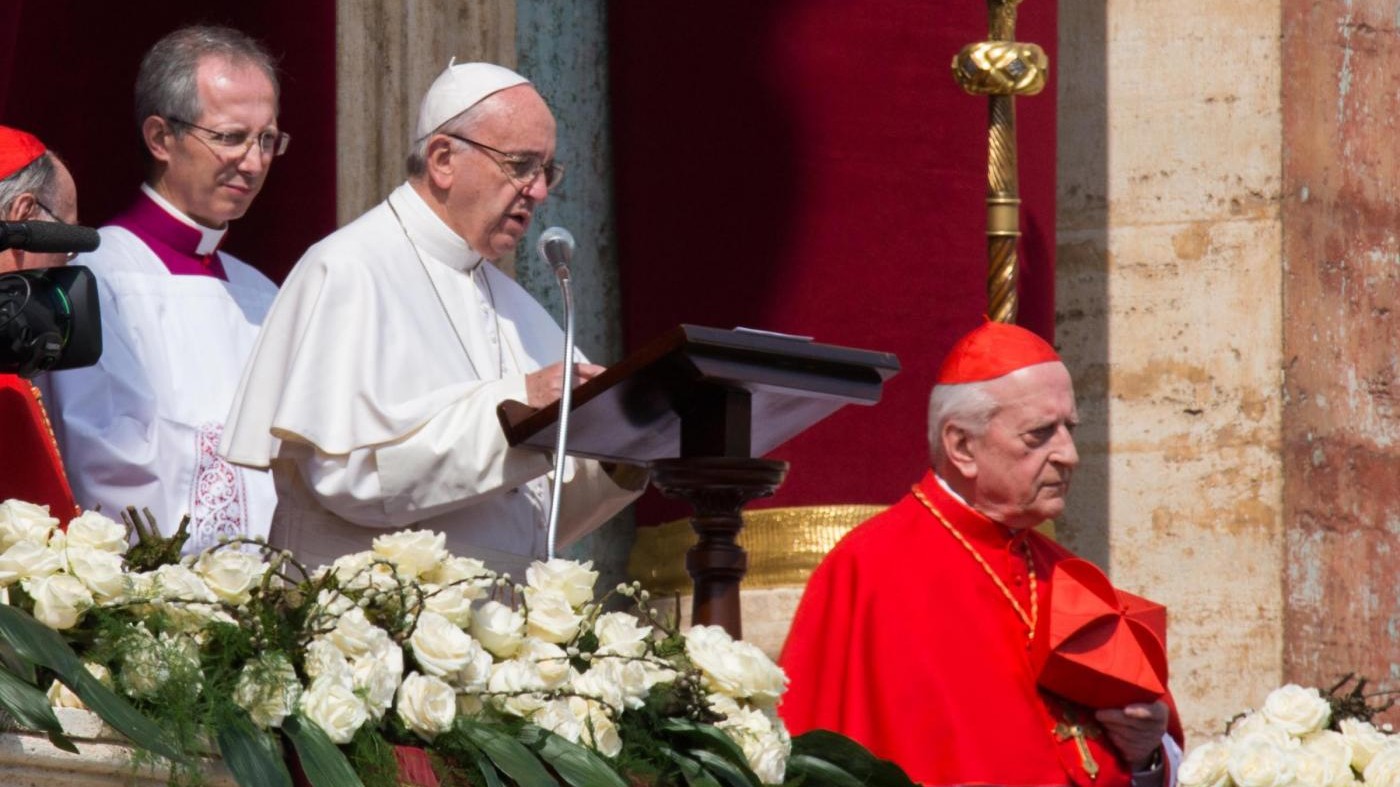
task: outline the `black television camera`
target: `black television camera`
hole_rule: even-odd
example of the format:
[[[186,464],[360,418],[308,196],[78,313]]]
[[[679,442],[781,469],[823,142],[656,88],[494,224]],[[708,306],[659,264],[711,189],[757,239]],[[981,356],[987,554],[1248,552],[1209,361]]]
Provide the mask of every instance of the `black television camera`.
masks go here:
[[[0,275],[0,373],[11,373],[28,378],[49,370],[83,367],[96,363],[102,352],[100,316],[95,278],[90,270],[81,265],[7,272]],[[58,252],[90,251],[98,246],[98,234],[89,228],[48,222],[0,222],[0,249],[19,248],[37,252]]]

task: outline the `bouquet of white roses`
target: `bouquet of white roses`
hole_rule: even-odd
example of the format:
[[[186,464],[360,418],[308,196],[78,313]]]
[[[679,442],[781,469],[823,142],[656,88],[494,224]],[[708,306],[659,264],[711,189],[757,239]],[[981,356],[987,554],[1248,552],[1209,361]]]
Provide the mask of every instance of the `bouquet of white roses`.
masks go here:
[[[1400,787],[1400,736],[1393,735],[1388,724],[1378,728],[1370,719],[1374,712],[1362,700],[1363,679],[1349,696],[1338,697],[1335,691],[1350,679],[1350,675],[1325,695],[1316,688],[1289,684],[1270,692],[1261,709],[1246,711],[1228,725],[1227,733],[1191,749],[1180,769],[1180,787],[1262,787],[1269,786],[1346,787],[1359,784]]]
[[[638,585],[622,585],[598,600],[592,564],[557,559],[532,564],[522,585],[490,571],[478,560],[449,554],[442,533],[407,531],[377,537],[371,551],[347,556],[313,571],[258,542],[232,541],[181,559],[178,544],[159,539],[132,514],[127,526],[90,511],[61,528],[43,507],[8,500],[0,506],[0,580],[10,606],[0,606],[0,688],[0,706],[23,725],[63,737],[48,704],[91,707],[140,746],[172,762],[177,776],[195,774],[190,754],[216,749],[243,786],[292,783],[276,744],[290,743],[313,785],[396,784],[395,746],[411,744],[427,750],[446,779],[491,784],[627,785],[629,779],[654,784],[779,784],[789,777],[815,784],[874,778],[874,783],[904,785],[909,781],[853,744],[824,733],[795,747],[774,710],[787,678],[761,651],[716,627],[698,626],[682,634],[657,617]],[[629,603],[633,611],[607,611],[609,601]],[[52,677],[43,708],[34,695]],[[128,554],[130,530],[141,538]]]

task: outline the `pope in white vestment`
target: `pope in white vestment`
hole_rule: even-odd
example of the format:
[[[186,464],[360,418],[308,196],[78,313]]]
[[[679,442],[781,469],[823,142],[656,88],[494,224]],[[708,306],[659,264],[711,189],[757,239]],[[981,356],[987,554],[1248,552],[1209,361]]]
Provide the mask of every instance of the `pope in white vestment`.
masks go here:
[[[549,460],[542,454],[508,447],[495,410],[502,399],[526,400],[525,375],[561,359],[563,336],[555,321],[526,291],[471,249],[438,218],[407,183],[371,211],[311,248],[293,270],[268,318],[228,420],[223,454],[234,463],[272,467],[280,496],[271,539],[311,567],[368,547],[384,528],[416,527],[446,531],[448,548],[520,577],[530,559],[545,555]],[[614,483],[598,462],[569,460],[560,519],[560,543],[564,545],[605,522],[638,493]]]

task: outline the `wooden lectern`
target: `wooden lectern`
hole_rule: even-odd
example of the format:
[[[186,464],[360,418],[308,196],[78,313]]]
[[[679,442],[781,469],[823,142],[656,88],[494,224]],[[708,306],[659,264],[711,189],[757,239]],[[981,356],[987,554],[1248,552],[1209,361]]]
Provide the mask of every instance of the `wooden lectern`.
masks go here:
[[[692,524],[700,540],[687,552],[686,567],[694,582],[692,620],[697,624],[721,624],[735,639],[742,637],[738,586],[747,569],[747,556],[736,540],[742,527],[741,508],[751,500],[772,495],[785,476],[788,464],[760,457],[848,403],[872,404],[878,401],[885,381],[899,371],[899,361],[891,354],[818,344],[804,338],[744,329],[726,330],[681,324],[574,391],[568,438],[569,455],[649,466],[653,482],[664,495],[686,499],[693,506]],[[558,402],[537,410],[510,400],[499,405],[498,414],[510,445],[552,453],[557,436]]]

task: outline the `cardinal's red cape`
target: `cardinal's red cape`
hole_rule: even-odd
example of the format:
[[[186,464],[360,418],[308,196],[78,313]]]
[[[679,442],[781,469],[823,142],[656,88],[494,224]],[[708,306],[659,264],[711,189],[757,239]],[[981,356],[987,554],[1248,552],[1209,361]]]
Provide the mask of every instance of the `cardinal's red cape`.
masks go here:
[[[1131,775],[1093,720],[1093,712],[1039,690],[1030,661],[1026,626],[996,583],[938,519],[912,494],[849,533],[814,571],[796,615],[781,660],[791,682],[778,710],[794,735],[817,727],[841,732],[903,767],[913,780],[932,785],[1084,785],[1126,787]],[[917,487],[967,540],[1029,615],[1030,583],[1023,543],[1029,547],[1037,578],[1037,609],[1047,610],[1051,567],[1073,554],[1035,531],[1012,533],[963,504],[943,489],[930,471]],[[1076,721],[1092,731],[1086,742],[1100,772],[1091,780],[1074,737],[1056,735],[1058,725]],[[1173,707],[1170,729],[1179,743],[1180,721]]]
[[[49,513],[65,524],[79,513],[42,405],[29,382],[14,375],[0,374],[0,497],[0,500],[19,499],[49,507]]]

